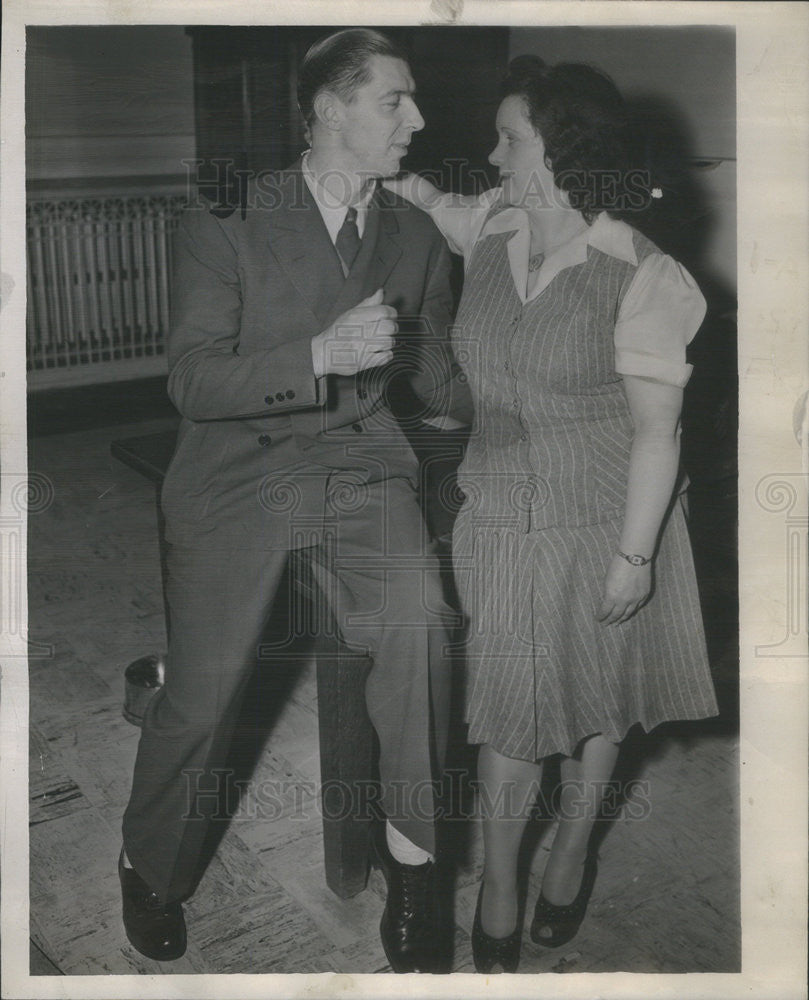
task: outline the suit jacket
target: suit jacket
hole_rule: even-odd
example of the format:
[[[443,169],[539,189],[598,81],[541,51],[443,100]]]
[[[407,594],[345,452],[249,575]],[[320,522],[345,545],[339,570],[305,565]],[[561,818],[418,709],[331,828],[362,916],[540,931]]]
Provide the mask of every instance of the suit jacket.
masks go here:
[[[175,236],[172,311],[168,348],[170,397],[183,417],[177,445],[162,491],[167,537],[171,543],[246,548],[286,548],[309,544],[324,523],[327,483],[335,468],[356,483],[417,474],[417,460],[390,407],[405,379],[421,402],[423,415],[449,413],[467,420],[471,415],[470,397],[448,346],[451,311],[448,250],[433,223],[425,214],[380,187],[369,205],[361,249],[347,278],[299,165],[250,183],[242,211],[199,203],[185,211]],[[379,287],[384,287],[384,302],[397,308],[400,331],[392,364],[351,377],[314,378],[310,339]]]

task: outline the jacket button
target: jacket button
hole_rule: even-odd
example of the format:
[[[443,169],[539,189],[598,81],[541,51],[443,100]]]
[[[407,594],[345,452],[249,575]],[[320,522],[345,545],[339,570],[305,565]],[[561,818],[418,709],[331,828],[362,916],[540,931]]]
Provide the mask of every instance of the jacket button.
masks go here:
[[[272,443],[272,439],[270,435],[266,434],[263,434],[258,437],[258,443],[263,447],[267,447]]]
[[[361,388],[357,392],[358,398],[363,400],[367,398],[367,394],[368,395],[366,390]]]
[[[352,430],[357,433],[361,433],[363,429],[361,425],[359,423],[356,423],[352,424]]]
[[[274,402],[274,398],[272,395],[269,395],[265,396],[265,403],[268,405],[272,405]]]
[[[285,396],[283,392],[280,392],[276,393],[275,397],[277,401],[282,402],[285,400]]]
[[[287,390],[285,395],[287,399],[291,400],[295,398],[295,394],[294,390]]]

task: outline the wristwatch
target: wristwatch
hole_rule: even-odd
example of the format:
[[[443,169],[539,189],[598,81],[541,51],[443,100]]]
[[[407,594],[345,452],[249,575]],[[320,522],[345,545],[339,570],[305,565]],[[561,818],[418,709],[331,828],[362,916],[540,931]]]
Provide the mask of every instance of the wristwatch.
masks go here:
[[[627,554],[619,550],[617,554],[632,565],[638,567],[643,566],[651,562],[651,558],[647,558],[637,554]]]

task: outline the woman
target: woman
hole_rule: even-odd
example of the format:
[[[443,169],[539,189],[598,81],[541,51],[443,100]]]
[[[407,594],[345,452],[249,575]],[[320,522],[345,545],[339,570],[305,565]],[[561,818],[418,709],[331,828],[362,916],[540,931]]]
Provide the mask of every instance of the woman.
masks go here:
[[[418,176],[386,185],[428,209],[455,249],[467,258],[454,350],[469,379],[476,406],[476,423],[457,479],[467,498],[454,526],[453,550],[459,592],[469,621],[467,704],[470,742],[479,743],[485,861],[472,939],[476,969],[516,971],[519,955],[517,855],[547,756],[562,754],[560,818],[530,929],[533,941],[553,948],[572,939],[581,923],[597,871],[588,849],[593,825],[624,734],[638,722],[648,731],[667,720],[704,718],[716,714],[686,525],[677,493],[681,399],[690,371],[684,352],[704,317],[705,303],[689,273],[623,220],[658,194],[631,164],[621,97],[608,79],[590,67],[568,64],[550,68],[534,57],[522,57],[511,62],[496,120],[498,142],[489,159],[499,169],[501,186],[476,200],[442,194]]]

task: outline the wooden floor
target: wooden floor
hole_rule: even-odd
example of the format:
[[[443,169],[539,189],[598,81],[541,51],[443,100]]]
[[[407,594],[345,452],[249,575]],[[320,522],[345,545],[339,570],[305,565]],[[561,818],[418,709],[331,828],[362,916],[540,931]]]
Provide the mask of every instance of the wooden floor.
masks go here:
[[[337,899],[324,884],[321,823],[313,790],[319,775],[315,684],[311,663],[283,681],[286,700],[258,757],[253,786],[225,831],[218,852],[187,911],[190,945],[182,960],[162,965],[144,958],[130,947],[123,933],[116,868],[120,831],[139,731],[122,718],[123,670],[135,657],[164,651],[165,640],[152,485],[108,456],[111,439],[165,429],[164,419],[34,438],[29,468],[50,477],[54,502],[29,518],[30,638],[52,646],[52,654],[31,660],[30,825],[32,974],[156,973],[389,972],[377,933],[384,900],[382,877],[372,872],[367,890],[347,902]],[[621,774],[635,783],[617,821],[603,825],[599,876],[585,923],[575,941],[558,951],[545,951],[525,937],[520,972],[735,972],[740,966],[738,866],[738,737],[733,723],[684,725],[627,741]],[[456,923],[454,971],[473,971],[469,939],[481,862],[481,847],[475,822],[447,824],[446,904]],[[553,827],[550,820],[534,825],[526,853],[527,915],[536,899]],[[454,751],[456,761],[470,760],[459,733]]]

